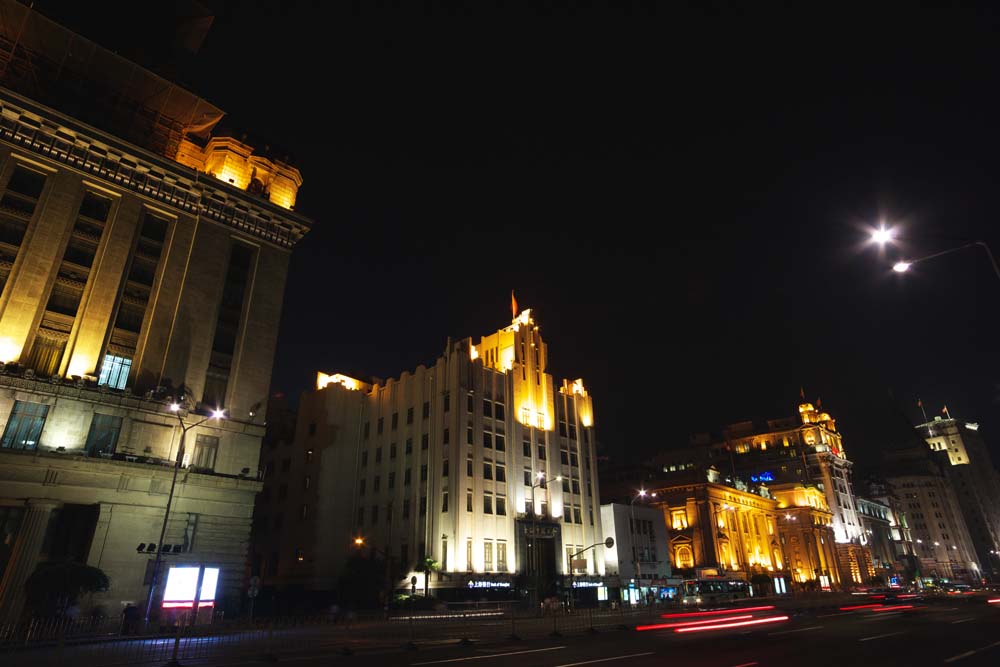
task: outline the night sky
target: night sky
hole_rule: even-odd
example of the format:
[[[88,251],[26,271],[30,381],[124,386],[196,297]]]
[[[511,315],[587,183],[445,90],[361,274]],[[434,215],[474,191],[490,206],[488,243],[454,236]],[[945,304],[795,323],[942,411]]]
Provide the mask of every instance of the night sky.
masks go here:
[[[607,454],[628,462],[687,442],[688,434],[738,420],[793,415],[801,387],[837,418],[849,456],[864,465],[910,435],[903,418],[919,419],[918,396],[931,416],[947,405],[953,417],[979,422],[990,445],[998,445],[1000,282],[978,247],[933,260],[900,277],[888,268],[898,255],[919,256],[982,238],[1000,255],[998,180],[1000,173],[997,12],[990,9],[915,10],[906,6],[852,12],[839,3],[762,11],[704,2],[697,7],[587,4],[405,3],[404,8],[358,10],[345,3],[207,3],[217,16],[185,84],[229,112],[224,122],[287,148],[305,177],[297,210],[315,220],[314,230],[294,249],[272,386],[292,398],[311,385],[316,370],[385,377],[434,361],[448,338],[486,335],[509,322],[511,288],[522,307],[532,307],[549,349],[554,377],[583,378],[595,399],[597,433]],[[912,239],[882,256],[864,241],[881,218]]]

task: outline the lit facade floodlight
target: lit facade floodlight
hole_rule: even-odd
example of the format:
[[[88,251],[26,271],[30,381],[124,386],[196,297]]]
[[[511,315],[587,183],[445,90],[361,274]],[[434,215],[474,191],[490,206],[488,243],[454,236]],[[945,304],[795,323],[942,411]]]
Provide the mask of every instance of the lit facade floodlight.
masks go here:
[[[175,412],[175,413],[179,411],[181,407],[180,404],[176,403],[171,403],[169,407],[170,411]]]
[[[361,537],[357,537],[355,538],[354,539],[354,544],[357,546],[363,546],[365,540]]]
[[[643,489],[639,489],[641,490],[637,494],[641,497],[645,497],[646,495],[646,491]]]
[[[903,273],[907,271],[911,266],[911,262],[899,261],[892,266],[893,270],[898,273]]]
[[[545,477],[545,473],[541,471],[536,473],[536,477],[539,479],[543,479]]]
[[[212,411],[212,418],[217,419],[225,419],[225,410],[217,408]]]

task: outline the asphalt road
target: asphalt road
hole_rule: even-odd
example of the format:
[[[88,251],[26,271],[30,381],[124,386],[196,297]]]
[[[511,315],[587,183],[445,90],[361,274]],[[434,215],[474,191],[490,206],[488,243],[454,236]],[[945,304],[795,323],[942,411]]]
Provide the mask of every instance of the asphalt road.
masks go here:
[[[418,649],[347,656],[327,654],[287,656],[279,662],[306,666],[363,664],[408,667],[580,667],[587,665],[642,667],[775,667],[835,667],[859,667],[863,665],[882,665],[980,667],[1000,665],[1000,605],[970,604],[963,601],[940,601],[929,605],[917,604],[911,609],[864,609],[792,616],[789,620],[684,634],[677,633],[675,628],[641,631],[612,631],[590,636],[577,636],[500,644],[461,646],[446,644]],[[754,614],[754,620],[782,613],[776,611]],[[236,663],[220,662],[209,664],[224,665]]]

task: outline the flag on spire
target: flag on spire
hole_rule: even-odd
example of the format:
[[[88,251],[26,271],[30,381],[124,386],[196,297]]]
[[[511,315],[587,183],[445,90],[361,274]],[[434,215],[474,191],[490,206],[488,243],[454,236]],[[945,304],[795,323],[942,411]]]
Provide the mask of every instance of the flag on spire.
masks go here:
[[[942,411],[948,419],[951,419],[950,414],[946,405],[942,407]]]
[[[800,399],[804,401],[805,399],[804,389],[801,385],[800,387]]]
[[[514,291],[512,289],[511,294],[511,299],[512,319],[516,319],[517,316],[518,306],[516,299],[514,295]]]
[[[927,420],[928,421],[925,409],[924,408],[922,401],[919,397],[917,403],[918,406],[921,410],[922,415],[926,424]]]

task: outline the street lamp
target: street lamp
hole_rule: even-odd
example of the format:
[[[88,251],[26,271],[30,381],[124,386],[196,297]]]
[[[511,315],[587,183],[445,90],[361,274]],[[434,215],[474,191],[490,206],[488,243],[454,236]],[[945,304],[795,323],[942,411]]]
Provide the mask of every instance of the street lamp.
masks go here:
[[[637,578],[639,581],[639,588],[640,594],[642,589],[641,582],[641,559],[639,555],[639,550],[636,545],[636,538],[634,508],[634,502],[640,498],[645,498],[649,495],[650,498],[655,498],[657,494],[654,492],[647,494],[646,489],[640,489],[638,493],[630,499],[629,505],[630,515],[630,540],[633,550],[633,562],[635,567]]]
[[[177,453],[174,461],[171,485],[168,496],[158,545],[154,561],[149,592],[145,614],[145,622],[148,624],[155,593],[163,549],[163,543],[168,524],[177,476],[185,454],[185,439],[188,431],[210,420],[221,420],[225,418],[225,410],[218,408],[212,410],[211,414],[194,423],[189,424],[185,423],[182,413],[182,405],[176,401],[169,405],[169,410],[176,416],[181,427],[181,433]]]
[[[987,243],[981,240],[974,240],[965,242],[961,245],[914,259],[901,259],[893,264],[892,269],[898,273],[905,273],[915,264],[945,255],[976,246],[981,247],[986,253],[996,276],[1000,280],[1000,267]],[[882,247],[896,239],[894,229],[882,225],[877,229],[872,231],[870,240]]]
[[[541,471],[535,474],[535,476],[538,481],[531,486],[531,514],[535,515],[535,502],[534,489],[538,487],[545,487],[546,482],[545,479],[545,473]],[[562,481],[562,475],[557,475],[552,481],[558,482]]]

